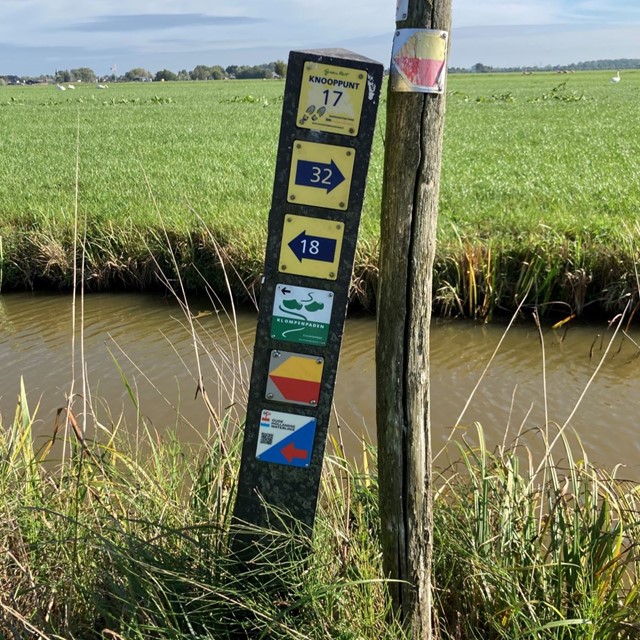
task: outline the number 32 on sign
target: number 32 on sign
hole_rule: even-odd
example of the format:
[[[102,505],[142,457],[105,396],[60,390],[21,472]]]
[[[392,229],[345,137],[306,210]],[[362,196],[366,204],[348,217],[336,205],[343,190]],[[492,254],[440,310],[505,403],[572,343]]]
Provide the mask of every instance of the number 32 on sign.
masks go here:
[[[295,140],[293,149],[288,194],[288,202],[297,204],[344,210],[348,207],[355,156],[354,148]]]

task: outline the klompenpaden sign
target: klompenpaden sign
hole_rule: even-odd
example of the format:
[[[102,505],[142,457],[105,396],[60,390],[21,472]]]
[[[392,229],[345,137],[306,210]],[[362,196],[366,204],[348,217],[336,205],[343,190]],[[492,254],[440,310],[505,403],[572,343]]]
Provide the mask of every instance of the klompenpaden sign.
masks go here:
[[[334,294],[328,290],[282,284],[277,283],[271,317],[271,338],[279,341],[318,346],[326,346],[330,328]]]

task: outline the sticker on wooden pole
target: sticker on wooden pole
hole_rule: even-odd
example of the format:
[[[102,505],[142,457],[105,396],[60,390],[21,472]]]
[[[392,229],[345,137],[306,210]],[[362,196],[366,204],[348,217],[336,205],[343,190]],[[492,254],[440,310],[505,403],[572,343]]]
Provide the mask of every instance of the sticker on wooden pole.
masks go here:
[[[445,85],[448,33],[442,30],[422,29],[398,29],[395,34],[393,45],[390,73],[392,90],[400,92],[443,93]]]
[[[368,77],[365,70],[320,63],[307,60],[304,65],[296,123],[298,127],[352,136],[357,136]]]

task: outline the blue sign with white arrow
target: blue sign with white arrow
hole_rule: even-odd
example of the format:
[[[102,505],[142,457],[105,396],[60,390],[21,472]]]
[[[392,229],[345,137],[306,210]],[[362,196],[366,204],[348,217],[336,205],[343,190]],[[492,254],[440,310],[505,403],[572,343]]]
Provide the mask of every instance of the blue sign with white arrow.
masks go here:
[[[301,186],[323,189],[328,193],[344,182],[345,177],[332,159],[329,163],[305,160],[300,159],[297,164],[295,180],[295,184]]]
[[[336,220],[332,220],[287,214],[284,221],[279,262],[279,269],[280,273],[294,274],[324,279],[335,280],[338,274],[345,223]]]
[[[309,235],[303,230],[300,234],[291,240],[288,245],[300,263],[304,259],[313,260],[323,262],[334,262],[336,250],[337,240],[333,238]]]

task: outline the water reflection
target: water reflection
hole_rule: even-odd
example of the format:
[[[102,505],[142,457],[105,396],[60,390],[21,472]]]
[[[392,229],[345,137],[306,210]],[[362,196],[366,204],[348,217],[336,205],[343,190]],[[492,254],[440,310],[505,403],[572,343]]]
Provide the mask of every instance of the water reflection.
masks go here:
[[[93,405],[102,422],[107,425],[123,416],[129,425],[139,423],[139,415],[123,380],[127,380],[146,419],[158,430],[178,428],[183,439],[195,441],[208,431],[209,417],[198,392],[199,369],[212,402],[221,411],[232,404],[238,416],[243,414],[255,326],[255,312],[245,311],[237,316],[237,336],[225,314],[213,312],[209,301],[192,302],[190,321],[174,300],[130,294],[90,295],[84,299],[84,323],[77,323],[75,344],[72,339],[72,298],[67,295],[1,294],[0,300],[0,415],[6,424],[13,416],[22,375],[32,407],[40,402],[36,431],[43,436],[52,433],[56,409],[64,405],[72,384],[72,351],[75,355],[76,380],[80,380],[81,360],[84,356]],[[573,326],[566,333],[545,329],[542,340],[534,325],[513,326],[505,336],[503,325],[480,326],[465,322],[435,323],[432,332],[432,428],[435,451],[444,445],[458,422],[458,436],[466,430],[472,437],[475,421],[482,423],[490,447],[513,440],[520,431],[529,433],[523,441],[540,450],[539,439],[533,433],[548,424],[551,433],[571,417],[570,427],[576,431],[591,460],[610,467],[620,462],[626,465],[625,475],[640,477],[640,444],[636,435],[640,381],[640,334],[618,335],[604,356],[614,330],[605,327]],[[334,434],[341,437],[350,453],[358,455],[361,437],[375,438],[375,319],[351,318],[347,323],[336,384]],[[595,379],[591,379],[601,359],[605,358]],[[192,321],[197,331],[195,339],[189,330]],[[472,401],[464,408],[476,385]],[[73,390],[81,394],[78,381]],[[76,315],[82,305],[77,299]]]

